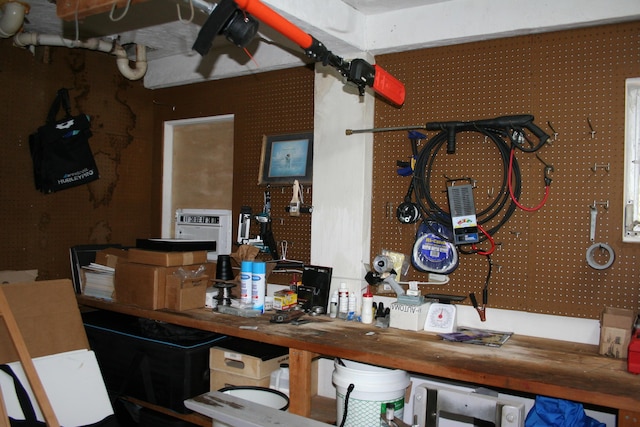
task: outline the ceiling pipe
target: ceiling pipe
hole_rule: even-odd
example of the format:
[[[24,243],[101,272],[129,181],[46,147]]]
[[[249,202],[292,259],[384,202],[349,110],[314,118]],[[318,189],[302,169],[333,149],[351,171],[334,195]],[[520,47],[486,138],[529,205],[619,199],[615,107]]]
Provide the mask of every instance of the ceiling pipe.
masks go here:
[[[146,74],[148,63],[146,59],[146,47],[138,44],[136,46],[136,61],[134,62],[135,66],[131,68],[129,59],[125,50],[122,46],[115,44],[113,53],[117,56],[117,65],[119,70],[123,76],[130,80],[138,80]]]
[[[148,66],[146,58],[146,47],[141,45],[136,45],[136,58],[134,67],[131,67],[127,54],[124,48],[115,42],[110,42],[95,38],[89,39],[85,41],[81,40],[74,40],[66,39],[58,35],[50,35],[35,33],[26,33],[22,32],[14,36],[14,45],[24,48],[28,46],[57,46],[71,48],[83,48],[91,50],[99,51],[115,55],[118,68],[121,74],[126,78],[130,80],[137,80],[143,77],[146,73]]]
[[[29,10],[29,6],[19,2],[10,1],[0,5],[0,37],[4,38],[8,38],[14,35],[23,26],[25,14],[27,14]]]

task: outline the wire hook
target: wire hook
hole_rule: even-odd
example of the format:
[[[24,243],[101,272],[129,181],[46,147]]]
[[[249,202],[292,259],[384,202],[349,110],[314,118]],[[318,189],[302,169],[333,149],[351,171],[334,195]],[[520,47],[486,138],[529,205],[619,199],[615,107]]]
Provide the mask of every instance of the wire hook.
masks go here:
[[[109,16],[109,17],[112,22],[116,22],[121,20],[127,15],[129,8],[131,4],[131,0],[127,0],[124,10],[119,17],[115,18],[114,15],[117,5],[117,0],[114,0]]]
[[[184,24],[188,24],[192,22],[194,17],[194,9],[193,0],[189,0],[190,10],[190,14],[191,12],[190,18],[187,20],[183,19],[181,15],[181,11],[180,4],[176,2],[176,6],[179,23],[180,22]]]

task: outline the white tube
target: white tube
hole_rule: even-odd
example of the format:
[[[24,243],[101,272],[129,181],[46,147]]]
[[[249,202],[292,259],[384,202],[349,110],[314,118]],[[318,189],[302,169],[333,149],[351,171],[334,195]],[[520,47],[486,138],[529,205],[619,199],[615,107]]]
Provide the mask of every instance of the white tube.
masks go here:
[[[31,45],[56,46],[71,48],[83,48],[112,54],[116,56],[117,65],[119,70],[124,77],[130,80],[137,80],[143,77],[147,70],[146,47],[141,45],[136,45],[136,59],[134,68],[130,67],[128,58],[125,49],[120,45],[95,38],[85,40],[87,41],[66,39],[58,35],[50,35],[35,33],[19,33],[14,38],[14,44],[19,47],[26,47]]]
[[[8,2],[3,4],[0,8],[1,15],[0,16],[0,37],[5,38],[13,36],[23,25],[25,13],[27,12],[27,8],[24,4],[17,2]]]
[[[136,45],[136,56],[135,67],[131,69],[125,49],[116,44],[114,47],[114,54],[117,58],[117,65],[122,75],[130,80],[137,80],[141,78],[145,75],[147,70],[146,51],[146,47],[142,45]]]

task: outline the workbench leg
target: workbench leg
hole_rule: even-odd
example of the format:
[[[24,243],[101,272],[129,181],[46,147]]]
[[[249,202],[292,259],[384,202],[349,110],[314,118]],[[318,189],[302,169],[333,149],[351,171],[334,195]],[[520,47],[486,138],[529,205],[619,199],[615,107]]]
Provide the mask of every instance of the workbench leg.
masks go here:
[[[289,349],[289,370],[290,392],[290,401],[289,412],[306,417],[309,417],[311,413],[311,399],[312,395],[311,388],[311,382],[312,374],[311,370],[314,353],[306,351],[294,349]]]
[[[617,427],[640,427],[640,412],[635,412],[623,410],[619,410],[618,413]]]

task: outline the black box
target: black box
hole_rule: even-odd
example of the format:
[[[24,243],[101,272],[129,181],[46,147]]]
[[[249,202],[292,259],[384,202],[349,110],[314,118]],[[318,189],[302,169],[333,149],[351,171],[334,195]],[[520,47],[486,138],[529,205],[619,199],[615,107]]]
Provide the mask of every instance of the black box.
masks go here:
[[[129,396],[182,413],[192,412],[184,406],[183,400],[205,393],[209,391],[209,348],[225,341],[226,336],[199,330],[106,311],[93,311],[83,313],[83,321],[91,349],[95,352],[107,389],[112,396]]]

